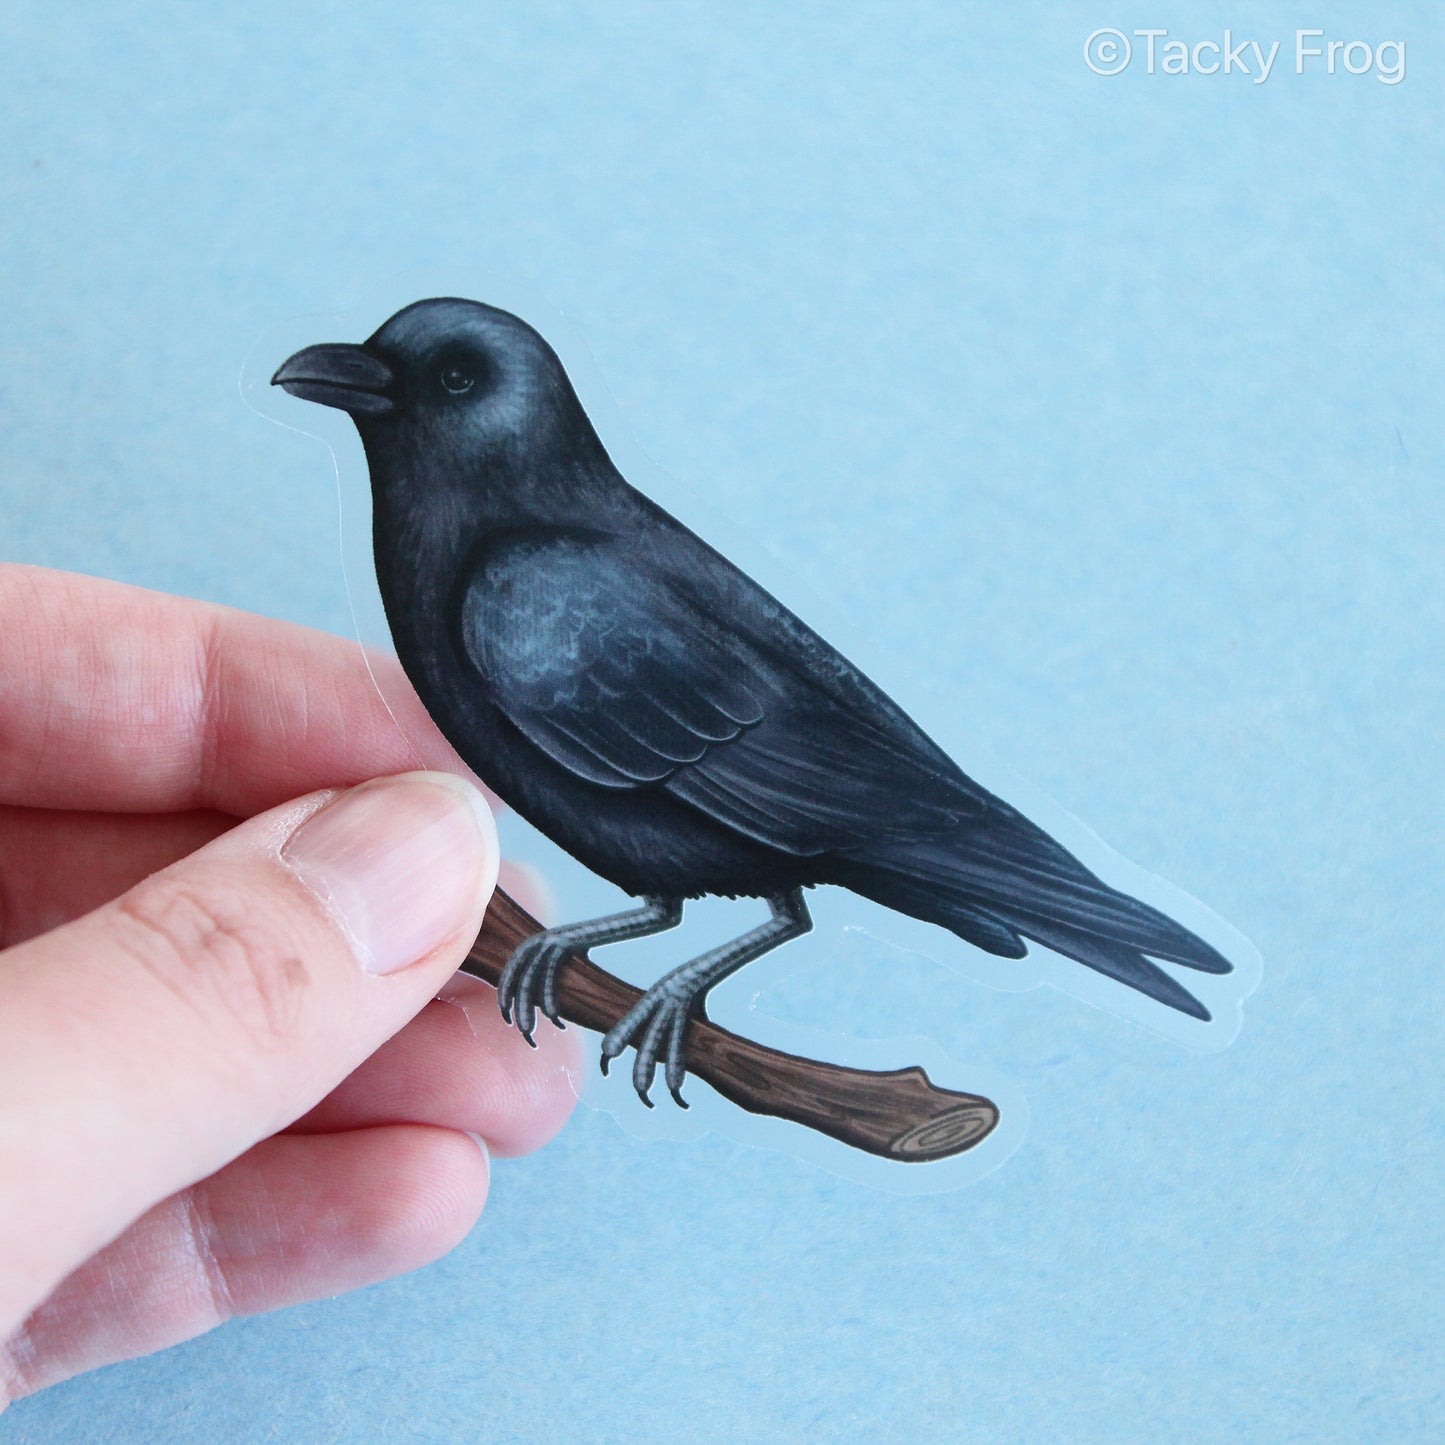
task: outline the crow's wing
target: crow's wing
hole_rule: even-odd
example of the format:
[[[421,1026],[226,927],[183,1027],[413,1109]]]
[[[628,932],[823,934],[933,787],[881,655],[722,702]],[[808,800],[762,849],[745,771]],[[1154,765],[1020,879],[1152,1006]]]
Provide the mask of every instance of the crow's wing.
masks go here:
[[[462,651],[483,676],[490,698],[531,742],[582,779],[616,789],[659,787],[739,833],[796,855],[812,855],[877,839],[941,834],[982,811],[987,797],[931,747],[906,718],[868,713],[789,656],[786,631],[761,637],[758,617],[713,614],[622,544],[592,534],[534,533],[484,550],[464,578],[456,612]]]

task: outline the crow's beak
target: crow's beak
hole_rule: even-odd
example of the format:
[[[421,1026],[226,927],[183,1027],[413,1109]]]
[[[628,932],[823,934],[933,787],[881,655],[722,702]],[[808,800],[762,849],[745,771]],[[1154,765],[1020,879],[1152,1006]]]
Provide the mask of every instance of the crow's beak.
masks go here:
[[[361,346],[350,344],[322,344],[303,349],[285,360],[271,380],[295,397],[340,409],[354,415],[380,415],[393,410],[395,377],[389,365]]]

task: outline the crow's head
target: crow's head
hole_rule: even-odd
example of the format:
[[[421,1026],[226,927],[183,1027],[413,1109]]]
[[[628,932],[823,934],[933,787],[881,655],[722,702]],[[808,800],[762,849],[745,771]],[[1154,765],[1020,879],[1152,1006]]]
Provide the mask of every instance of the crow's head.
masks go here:
[[[556,354],[530,326],[508,312],[466,299],[434,299],[416,302],[391,317],[365,344],[324,344],[306,348],[285,361],[271,380],[294,396],[344,410],[352,416],[369,451],[458,456],[487,454],[514,441],[532,445],[550,433],[572,431],[582,412]]]

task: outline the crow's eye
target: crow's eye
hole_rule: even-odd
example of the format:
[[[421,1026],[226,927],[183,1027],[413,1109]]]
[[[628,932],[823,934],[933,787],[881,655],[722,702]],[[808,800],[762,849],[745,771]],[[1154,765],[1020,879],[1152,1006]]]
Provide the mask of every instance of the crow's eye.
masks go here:
[[[462,394],[471,390],[474,384],[474,378],[468,371],[456,366],[452,366],[443,371],[441,375],[442,384],[447,391],[454,394]]]

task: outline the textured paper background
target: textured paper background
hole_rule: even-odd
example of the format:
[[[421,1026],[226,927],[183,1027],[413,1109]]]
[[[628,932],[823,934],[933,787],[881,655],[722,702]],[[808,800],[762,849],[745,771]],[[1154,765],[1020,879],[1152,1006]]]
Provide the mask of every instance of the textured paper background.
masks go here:
[[[1145,1442],[1429,1440],[1441,1422],[1440,720],[1442,713],[1442,27],[1435,6],[822,5],[373,6],[7,6],[1,18],[0,518],[4,557],[95,572],[347,631],[326,452],[256,417],[237,393],[241,361],[267,326],[345,305],[418,269],[523,275],[584,337],[638,446],[781,551],[902,674],[922,680],[985,747],[1139,862],[1206,900],[1261,947],[1267,972],[1232,1048],[1202,1056],[1051,989],[995,994],[932,964],[885,972],[865,957],[779,981],[762,1003],[779,1017],[887,1038],[930,1029],[951,1057],[1018,1080],[1033,1118],[1019,1153],[965,1192],[904,1199],[723,1138],[643,1143],[589,1107],[541,1157],[498,1165],[485,1222],[441,1265],[360,1295],[231,1326],[183,1348],[60,1387],[0,1419],[0,1441],[821,1439]],[[1271,79],[1090,74],[1082,41],[1100,25],[1284,42]],[[1406,81],[1292,73],[1296,27],[1409,47]]]

